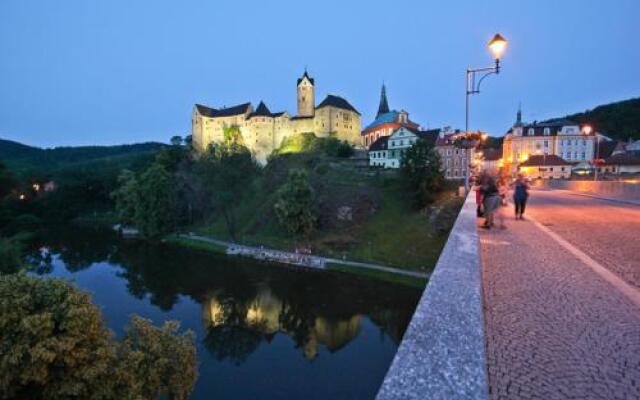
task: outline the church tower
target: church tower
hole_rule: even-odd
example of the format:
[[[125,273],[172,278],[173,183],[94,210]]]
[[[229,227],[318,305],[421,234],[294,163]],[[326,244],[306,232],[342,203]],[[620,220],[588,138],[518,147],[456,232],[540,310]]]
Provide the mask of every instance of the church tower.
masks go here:
[[[380,103],[376,117],[377,118],[382,114],[388,113],[390,112],[387,99],[386,92],[386,88],[384,84],[385,83],[383,83],[381,91]]]
[[[514,126],[521,126],[523,125],[522,120],[521,104],[519,104],[519,105],[516,118],[516,122]]]
[[[304,117],[313,117],[315,110],[315,96],[314,79],[309,76],[305,67],[305,70],[303,76],[297,80],[297,116]]]

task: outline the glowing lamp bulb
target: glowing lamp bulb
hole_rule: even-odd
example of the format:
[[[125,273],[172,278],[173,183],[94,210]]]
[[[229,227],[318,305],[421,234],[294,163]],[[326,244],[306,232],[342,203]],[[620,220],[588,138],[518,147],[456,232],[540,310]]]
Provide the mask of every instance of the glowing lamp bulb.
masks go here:
[[[488,45],[496,60],[499,60],[506,49],[507,45],[507,41],[499,34],[496,34],[493,38]]]

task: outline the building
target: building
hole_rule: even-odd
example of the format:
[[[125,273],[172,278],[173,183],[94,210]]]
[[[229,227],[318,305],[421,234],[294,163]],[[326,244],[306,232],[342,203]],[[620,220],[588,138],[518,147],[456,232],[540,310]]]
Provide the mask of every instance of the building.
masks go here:
[[[365,148],[369,148],[375,141],[381,137],[390,135],[396,130],[401,127],[406,127],[415,130],[419,130],[419,125],[409,119],[409,113],[403,110],[399,111],[394,110],[390,112],[386,92],[386,86],[383,84],[381,92],[380,104],[374,121],[369,124],[361,133],[362,144]]]
[[[361,117],[359,112],[344,98],[334,95],[329,95],[319,104],[315,106],[315,82],[306,71],[297,81],[297,113],[293,117],[286,112],[272,113],[263,101],[254,109],[251,103],[217,109],[198,104],[194,106],[192,114],[192,137],[195,150],[203,153],[210,144],[223,142],[225,128],[238,127],[244,143],[251,151],[260,163],[265,164],[269,154],[281,145],[284,139],[293,135],[303,133],[313,133],[319,137],[334,136],[355,146],[360,146]]]
[[[401,165],[401,161],[407,149],[417,142],[418,139],[426,140],[428,143],[435,144],[439,130],[433,130],[423,131],[406,127],[400,127],[394,131],[391,135],[379,137],[369,148],[369,165],[384,168],[399,168]]]
[[[640,155],[636,155],[632,151],[628,152],[615,154],[605,159],[599,166],[599,172],[617,175],[624,174],[636,174],[640,173]]]
[[[539,178],[546,179],[565,179],[571,177],[572,165],[557,155],[532,155],[519,164],[519,173],[523,174],[526,177],[535,179]]]
[[[481,166],[481,170],[491,175],[496,175],[500,174],[503,166],[502,161],[502,149],[496,149],[488,148],[490,149],[485,149],[477,153],[480,159]]]
[[[581,163],[591,163],[594,158],[594,147],[596,134],[574,122],[566,119],[557,119],[539,123],[523,124],[521,117],[521,110],[518,110],[516,122],[510,130],[506,133],[503,144],[503,161],[505,169],[515,175],[518,169],[518,165],[534,155],[555,155],[568,162]]]
[[[475,171],[474,165],[476,157],[474,148],[465,149],[455,145],[455,141],[463,134],[459,131],[453,131],[447,127],[441,130],[435,144],[440,156],[444,175],[446,179],[463,179],[468,176],[472,176]]]

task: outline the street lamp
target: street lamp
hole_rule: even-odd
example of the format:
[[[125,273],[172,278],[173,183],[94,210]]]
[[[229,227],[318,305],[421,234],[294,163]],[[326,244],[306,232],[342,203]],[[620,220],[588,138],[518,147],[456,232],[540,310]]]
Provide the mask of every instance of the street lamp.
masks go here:
[[[495,65],[490,67],[480,68],[468,68],[466,71],[466,92],[465,115],[465,134],[469,134],[469,100],[471,95],[480,93],[480,86],[483,80],[488,76],[492,74],[499,74],[500,70],[500,60],[507,46],[507,41],[500,34],[496,34],[488,44],[488,46],[494,57],[495,61]],[[468,166],[465,170],[465,191],[468,192],[469,186]],[[476,73],[485,73],[479,78],[476,82]]]
[[[594,155],[593,161],[594,171],[594,180],[597,181],[598,175],[598,170],[599,148],[599,137],[596,133],[595,137],[596,141],[596,149]],[[582,129],[585,135],[590,135],[592,131],[592,127],[589,125],[585,125]]]

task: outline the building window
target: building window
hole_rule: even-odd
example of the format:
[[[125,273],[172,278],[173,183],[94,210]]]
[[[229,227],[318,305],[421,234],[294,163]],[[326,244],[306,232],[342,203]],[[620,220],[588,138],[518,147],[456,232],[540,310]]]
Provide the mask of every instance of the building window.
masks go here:
[[[548,148],[549,147],[549,143],[548,140],[545,140],[544,143],[544,147]]]
[[[533,136],[534,134],[534,130],[533,128],[529,128],[528,130],[528,134],[529,136]]]

